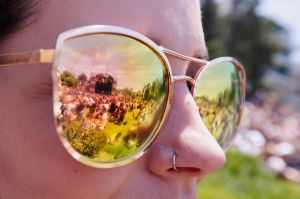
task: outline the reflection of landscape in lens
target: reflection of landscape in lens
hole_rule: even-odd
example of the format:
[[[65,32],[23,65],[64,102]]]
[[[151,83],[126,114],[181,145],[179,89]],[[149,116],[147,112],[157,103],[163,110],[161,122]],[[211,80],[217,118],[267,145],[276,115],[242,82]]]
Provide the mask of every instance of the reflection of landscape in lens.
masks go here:
[[[241,91],[240,78],[239,73],[234,64],[230,62],[222,62],[209,66],[202,74],[199,78],[197,88],[195,95],[195,100],[199,108],[200,114],[205,124],[208,129],[214,136],[222,147],[225,149],[234,136],[236,131],[239,120],[242,97]]]
[[[160,122],[163,114],[166,103],[166,87],[164,69],[161,61],[157,55],[147,46],[133,39],[124,36],[109,34],[100,34],[96,35],[91,35],[69,40],[65,43],[57,64],[59,83],[61,109],[60,107],[61,114],[58,119],[59,124],[63,127],[64,133],[67,138],[75,150],[84,155],[93,159],[102,161],[115,160],[128,156],[139,150],[146,140],[152,137]]]

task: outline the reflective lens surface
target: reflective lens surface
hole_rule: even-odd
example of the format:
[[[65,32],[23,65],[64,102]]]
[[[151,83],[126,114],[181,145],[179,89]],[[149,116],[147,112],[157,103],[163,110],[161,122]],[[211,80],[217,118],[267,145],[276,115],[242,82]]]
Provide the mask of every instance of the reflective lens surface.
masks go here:
[[[199,109],[199,112],[206,126],[216,139],[222,148],[225,149],[229,146],[236,133],[241,113],[243,96],[242,95],[240,74],[236,65],[229,61],[213,61],[208,64],[200,73],[197,79],[194,96],[196,102]]]
[[[89,158],[93,161],[103,163],[117,162],[134,156],[146,148],[155,135],[163,117],[167,102],[168,83],[166,70],[163,62],[158,54],[147,45],[131,37],[109,33],[91,34],[72,38],[65,41],[61,47],[55,62],[57,75],[58,99],[60,106],[53,107],[60,113],[57,119],[59,131],[72,148],[85,158]]]

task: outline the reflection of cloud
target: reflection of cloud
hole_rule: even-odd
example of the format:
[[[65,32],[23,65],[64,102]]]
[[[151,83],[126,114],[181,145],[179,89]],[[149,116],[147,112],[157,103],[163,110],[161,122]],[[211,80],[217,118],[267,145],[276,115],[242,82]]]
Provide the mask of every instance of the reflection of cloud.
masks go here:
[[[105,55],[99,52],[95,52],[92,58],[93,61],[99,62],[103,62],[107,61],[107,57],[105,56],[103,56]]]
[[[90,35],[72,40],[68,40],[61,51],[63,56],[60,56],[59,65],[63,66],[61,70],[67,70],[78,76],[84,72],[88,77],[92,73],[106,73],[112,75],[117,81],[119,86],[130,87],[134,89],[140,89],[146,84],[153,81],[158,78],[162,78],[163,71],[161,62],[158,56],[147,46],[131,38],[117,35],[99,34],[98,36]]]

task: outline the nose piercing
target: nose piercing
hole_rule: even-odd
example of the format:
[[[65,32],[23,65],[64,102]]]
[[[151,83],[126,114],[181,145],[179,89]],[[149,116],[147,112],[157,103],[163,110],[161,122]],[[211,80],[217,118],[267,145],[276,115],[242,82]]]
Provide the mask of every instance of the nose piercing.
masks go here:
[[[178,154],[174,153],[172,161],[173,169],[174,171],[178,171],[177,167],[176,166],[176,159],[177,155]]]

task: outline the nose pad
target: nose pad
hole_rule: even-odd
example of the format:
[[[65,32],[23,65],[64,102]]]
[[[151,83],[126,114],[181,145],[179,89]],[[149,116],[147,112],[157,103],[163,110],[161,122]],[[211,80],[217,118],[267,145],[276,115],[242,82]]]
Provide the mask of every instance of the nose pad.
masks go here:
[[[186,81],[187,86],[190,92],[192,92],[192,90],[195,86],[196,82],[195,79],[189,76],[173,76],[173,84],[176,82],[182,81]]]
[[[149,150],[149,154],[147,162],[147,167],[153,174],[167,178],[174,175],[190,177],[201,177],[222,167],[225,161],[225,156],[223,151],[214,138],[209,132],[205,126],[201,118],[196,104],[184,81],[174,83],[174,93],[170,111],[165,123],[156,141]],[[173,164],[173,157],[176,152],[176,167],[178,171],[174,173]]]
[[[173,76],[173,83],[181,81],[186,81],[189,85],[194,86],[195,86],[195,82],[196,83],[194,79],[192,77],[183,75],[179,75],[181,76]]]

